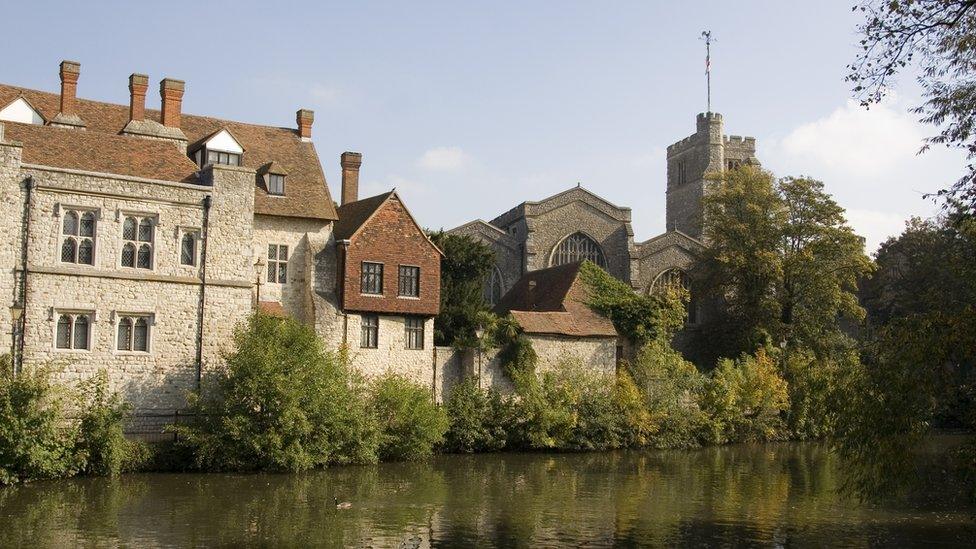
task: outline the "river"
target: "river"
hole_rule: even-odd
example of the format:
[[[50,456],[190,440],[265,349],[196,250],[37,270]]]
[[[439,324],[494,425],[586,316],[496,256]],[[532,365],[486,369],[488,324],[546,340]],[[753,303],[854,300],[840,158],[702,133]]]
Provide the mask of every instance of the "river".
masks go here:
[[[341,467],[301,475],[239,474],[134,474],[116,478],[76,478],[0,489],[0,547],[132,546],[136,547],[241,546],[414,547],[489,547],[737,545],[776,546],[972,546],[976,541],[975,509],[940,463],[942,451],[955,437],[940,437],[921,459],[922,483],[907,496],[880,504],[864,504],[841,495],[838,459],[818,443],[742,445],[686,451],[635,451],[582,454],[505,454],[437,457],[429,462]],[[335,499],[351,502],[351,509],[336,510]]]

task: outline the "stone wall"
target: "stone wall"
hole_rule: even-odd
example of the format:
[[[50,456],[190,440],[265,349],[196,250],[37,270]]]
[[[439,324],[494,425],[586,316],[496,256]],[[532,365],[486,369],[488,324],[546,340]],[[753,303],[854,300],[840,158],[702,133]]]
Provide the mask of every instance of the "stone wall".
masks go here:
[[[469,223],[448,231],[451,234],[468,236],[490,247],[495,254],[495,265],[502,279],[502,294],[508,291],[523,274],[522,244],[511,235],[494,226],[480,220]]]
[[[26,366],[52,362],[60,368],[60,377],[71,384],[106,369],[112,387],[121,391],[136,413],[166,413],[184,407],[187,392],[197,388],[197,337],[202,321],[204,369],[216,367],[229,342],[233,327],[250,310],[251,284],[238,273],[245,260],[238,245],[226,254],[224,241],[233,233],[248,235],[239,222],[249,211],[236,196],[223,200],[219,193],[238,195],[246,177],[218,179],[214,188],[186,184],[155,182],[25,166],[19,177],[32,176],[36,186],[31,214],[31,234],[28,243],[28,284],[24,354]],[[94,266],[60,262],[62,222],[69,211],[96,213]],[[222,277],[209,280],[201,317],[202,286],[199,256],[195,267],[179,264],[179,242],[184,230],[202,231],[204,223],[204,197],[214,194],[207,262]],[[131,215],[154,220],[152,269],[121,267],[123,219]],[[56,349],[55,340],[57,321],[62,313],[88,313],[92,319],[89,349]],[[117,350],[118,323],[122,314],[145,315],[150,319],[148,352]]]
[[[433,318],[424,319],[424,349],[406,349],[405,325],[403,316],[379,315],[378,346],[372,349],[361,347],[361,337],[362,315],[350,313],[343,318],[345,329],[345,342],[352,366],[369,377],[375,377],[390,373],[402,375],[431,388],[434,384],[434,365]]]
[[[312,290],[313,272],[307,267],[314,262],[314,256],[317,250],[315,242],[321,246],[328,242],[331,232],[331,222],[312,219],[254,215],[254,236],[253,257],[268,261],[269,244],[288,246],[287,271],[287,284],[269,282],[266,263],[253,277],[261,280],[260,293],[260,300],[281,303],[287,313],[299,321],[311,324],[315,321],[314,307],[310,294]]]

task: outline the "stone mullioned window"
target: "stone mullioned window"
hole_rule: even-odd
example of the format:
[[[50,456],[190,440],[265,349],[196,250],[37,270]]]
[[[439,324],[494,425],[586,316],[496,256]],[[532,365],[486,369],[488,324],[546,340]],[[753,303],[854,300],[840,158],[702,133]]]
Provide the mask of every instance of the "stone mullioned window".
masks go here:
[[[122,236],[123,243],[120,262],[122,267],[145,269],[153,269],[155,220],[150,217],[125,216],[123,223]]]
[[[88,265],[94,265],[96,229],[97,221],[95,211],[69,210],[64,213],[62,224],[60,254],[60,261],[64,263],[72,263]]]

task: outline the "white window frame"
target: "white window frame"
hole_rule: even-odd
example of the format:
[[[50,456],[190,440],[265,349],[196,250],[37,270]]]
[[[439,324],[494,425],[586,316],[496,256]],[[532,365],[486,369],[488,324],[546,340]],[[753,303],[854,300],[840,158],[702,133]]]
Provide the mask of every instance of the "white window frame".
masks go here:
[[[98,230],[101,219],[100,209],[94,207],[57,204],[56,209],[56,232],[57,236],[56,263],[61,264],[89,267],[93,267],[98,264]],[[80,246],[85,239],[90,240],[92,245],[92,263],[82,263],[77,260],[80,254]],[[94,226],[91,236],[81,236],[81,221],[83,216],[88,213],[92,213]],[[74,261],[63,261],[62,250],[64,244],[68,239],[74,239]],[[68,235],[64,233],[64,222],[67,216],[72,213],[77,216],[77,225],[74,234]]]
[[[52,346],[53,352],[62,353],[91,353],[94,342],[96,316],[94,310],[70,309],[54,309],[53,314]],[[75,348],[75,330],[77,318],[85,315],[88,319],[87,348]],[[59,324],[62,316],[68,316],[71,320],[71,325],[69,329],[69,347],[65,348],[58,346],[58,334]]]
[[[154,271],[156,267],[156,243],[159,227],[158,215],[144,212],[119,211],[121,225],[119,235],[121,244],[119,248],[117,263],[118,268],[148,271]],[[149,245],[149,268],[139,266],[139,252],[143,245]],[[134,248],[133,265],[124,265],[123,260],[123,254],[126,246],[131,244]],[[125,225],[128,219],[133,219],[136,223],[134,239],[127,239],[125,233]],[[148,221],[151,232],[149,241],[141,240],[140,229],[144,221]]]
[[[285,180],[286,178],[284,174],[277,173],[273,173],[269,172],[267,175],[266,183],[268,194],[271,196],[285,196],[285,187],[286,183]],[[280,192],[274,192],[272,182],[276,179],[274,178],[279,178],[280,182]]]
[[[288,278],[288,268],[292,250],[292,246],[285,244],[268,243],[267,248],[267,270],[265,274],[266,283],[283,285],[287,284]],[[285,259],[280,259],[282,248],[285,250]],[[271,248],[275,247],[275,257],[271,258]],[[281,275],[281,266],[283,265],[285,270],[283,278]],[[270,276],[273,271],[274,277]]]

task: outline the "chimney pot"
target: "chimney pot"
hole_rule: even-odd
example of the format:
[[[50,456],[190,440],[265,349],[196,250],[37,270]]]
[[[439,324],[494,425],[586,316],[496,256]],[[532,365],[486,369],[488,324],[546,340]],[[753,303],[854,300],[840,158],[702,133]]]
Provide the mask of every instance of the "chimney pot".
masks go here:
[[[162,107],[161,112],[162,124],[168,127],[179,128],[181,120],[181,106],[185,85],[184,81],[169,78],[165,78],[160,83],[160,91]]]
[[[307,109],[299,109],[296,114],[296,119],[300,137],[304,140],[311,140],[311,130],[314,119],[314,111]]]
[[[60,99],[60,113],[66,116],[76,116],[76,96],[77,82],[80,75],[80,63],[73,61],[63,60],[60,65],[61,92]]]
[[[145,99],[148,88],[148,83],[149,79],[147,75],[134,73],[129,76],[130,106],[130,121],[142,121],[145,116]]]
[[[358,200],[358,193],[359,171],[362,161],[362,154],[357,152],[344,152],[341,156],[342,177],[341,204],[342,205]]]

